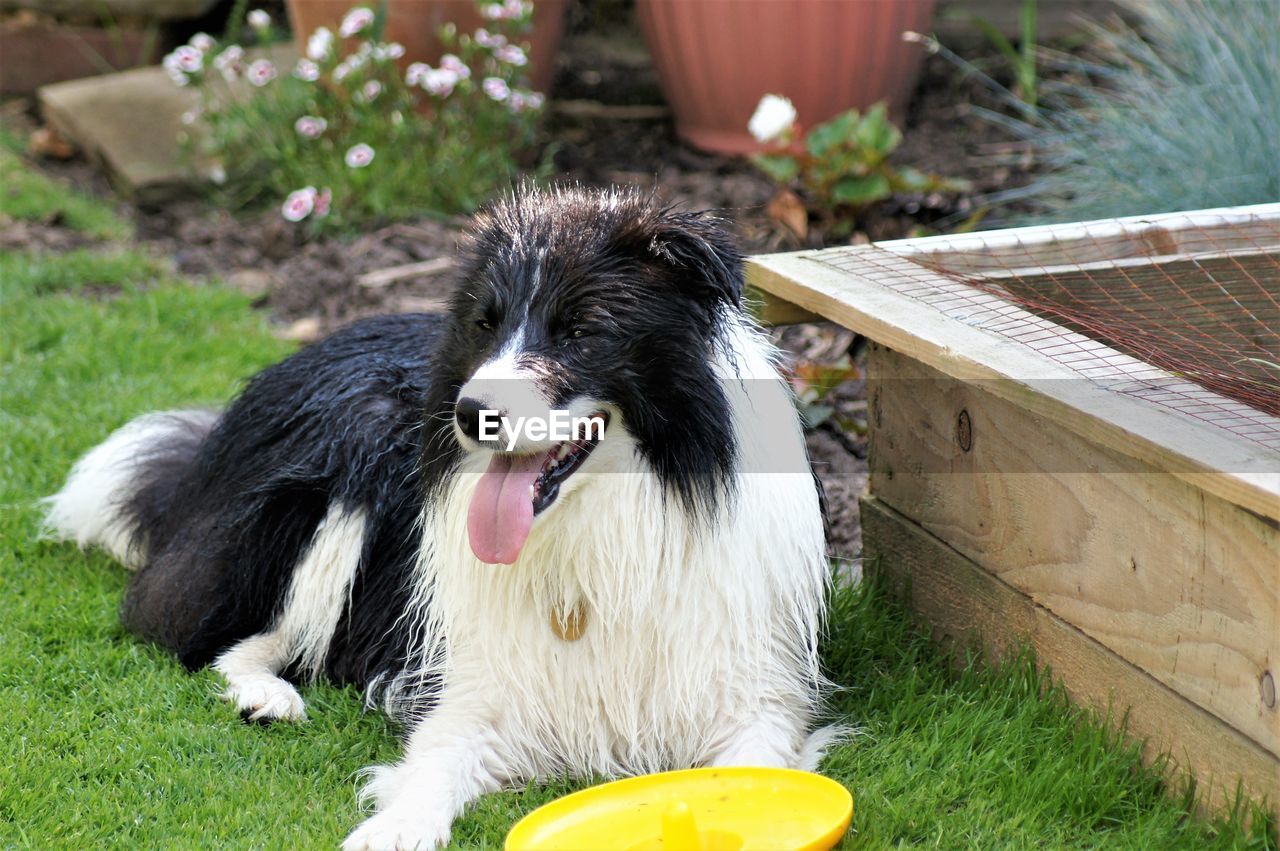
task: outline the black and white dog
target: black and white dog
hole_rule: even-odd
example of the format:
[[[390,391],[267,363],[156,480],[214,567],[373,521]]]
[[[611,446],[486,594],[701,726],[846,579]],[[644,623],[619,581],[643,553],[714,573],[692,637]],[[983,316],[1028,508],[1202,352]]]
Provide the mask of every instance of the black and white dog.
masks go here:
[[[124,426],[77,463],[62,491],[49,500],[48,525],[60,537],[103,547],[135,571],[122,608],[128,628],[171,649],[191,668],[212,664],[227,680],[226,696],[249,720],[304,719],[304,702],[291,682],[323,677],[367,687],[371,694],[413,713],[406,753],[400,764],[373,769],[366,791],[378,808],[346,841],[345,848],[430,848],[448,841],[452,820],[481,794],[534,778],[637,773],[700,765],[814,766],[831,733],[812,729],[822,683],[815,649],[828,580],[819,495],[786,383],[779,376],[772,347],[743,312],[741,257],[714,219],[661,209],[635,193],[564,190],[519,193],[478,216],[459,287],[446,316],[407,315],[361,321],[261,372],[226,410],[149,414]],[[562,439],[519,423],[555,419],[555,412],[591,426]]]

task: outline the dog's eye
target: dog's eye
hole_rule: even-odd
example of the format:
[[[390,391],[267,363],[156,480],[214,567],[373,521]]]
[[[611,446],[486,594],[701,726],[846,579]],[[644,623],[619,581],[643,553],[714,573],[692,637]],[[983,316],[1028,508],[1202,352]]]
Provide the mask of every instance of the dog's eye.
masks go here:
[[[572,330],[570,337],[574,339],[578,339],[584,337],[588,335],[586,330],[581,327],[577,327]]]
[[[489,332],[494,330],[494,324],[489,318],[481,318],[476,321],[476,325],[481,331]]]

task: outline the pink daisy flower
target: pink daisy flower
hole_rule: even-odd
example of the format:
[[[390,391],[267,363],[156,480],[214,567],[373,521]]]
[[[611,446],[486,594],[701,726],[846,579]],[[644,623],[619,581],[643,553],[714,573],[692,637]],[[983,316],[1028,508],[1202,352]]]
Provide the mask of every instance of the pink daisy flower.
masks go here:
[[[476,42],[482,46],[491,49],[496,49],[504,46],[508,43],[506,37],[500,34],[492,34],[487,29],[481,28],[476,30],[473,37]]]
[[[315,139],[322,135],[327,127],[327,121],[323,118],[309,115],[305,115],[297,119],[294,126],[297,133],[301,136],[308,139]]]
[[[410,86],[419,86],[423,81],[426,74],[432,70],[430,66],[424,63],[418,62],[410,64],[406,70],[405,77],[406,84]]]
[[[342,21],[339,30],[339,35],[344,38],[349,38],[361,32],[372,24],[375,18],[373,11],[365,7],[358,7],[349,11]]]
[[[250,83],[257,87],[261,87],[266,85],[276,77],[276,69],[273,63],[265,59],[258,59],[251,63],[248,68],[246,75]]]
[[[351,168],[363,168],[372,162],[376,153],[373,148],[367,144],[360,143],[348,149],[344,157],[344,161],[347,166]]]
[[[324,217],[328,215],[331,207],[332,194],[330,188],[324,187],[315,195],[313,212],[316,217]]]
[[[516,66],[522,66],[526,65],[528,60],[524,51],[516,45],[509,44],[497,49],[494,53],[495,57],[501,61]]]
[[[307,58],[302,58],[298,60],[293,71],[293,76],[298,79],[308,82],[314,82],[320,77],[320,69],[317,63]]]
[[[482,84],[482,89],[487,96],[496,101],[505,101],[510,95],[510,89],[507,83],[502,79],[495,77],[489,77],[484,80]]]
[[[187,73],[193,73],[200,70],[203,65],[203,55],[200,50],[189,45],[182,45],[175,49],[170,55],[174,57],[174,65],[179,69]]]
[[[449,71],[457,75],[459,80],[463,80],[468,79],[471,75],[471,68],[457,56],[453,54],[444,54],[440,60],[440,65],[441,69]]]
[[[314,211],[317,194],[315,187],[308,186],[289,194],[281,208],[281,216],[289,222],[300,222]]]
[[[425,75],[421,86],[430,93],[438,97],[448,97],[452,92],[459,81],[458,76],[453,72],[446,69],[431,69]]]

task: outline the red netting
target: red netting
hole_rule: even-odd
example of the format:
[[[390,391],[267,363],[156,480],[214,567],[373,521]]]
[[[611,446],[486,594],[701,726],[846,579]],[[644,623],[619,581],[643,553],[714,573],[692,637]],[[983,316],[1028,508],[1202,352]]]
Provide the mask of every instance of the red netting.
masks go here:
[[[1280,448],[1280,311],[1280,204],[1257,207],[965,235],[880,244],[897,257],[887,285],[967,323],[999,332],[1115,390],[1139,396],[1275,448]],[[896,263],[898,256],[926,268]],[[840,256],[823,262],[843,267]]]

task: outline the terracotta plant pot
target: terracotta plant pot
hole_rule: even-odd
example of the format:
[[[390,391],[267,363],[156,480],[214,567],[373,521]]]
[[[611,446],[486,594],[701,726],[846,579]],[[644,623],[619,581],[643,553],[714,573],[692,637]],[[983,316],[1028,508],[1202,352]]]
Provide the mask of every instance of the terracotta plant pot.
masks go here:
[[[385,40],[398,42],[405,47],[406,53],[400,64],[405,67],[412,62],[436,63],[444,51],[438,37],[439,29],[448,23],[455,23],[460,32],[471,32],[487,23],[477,14],[475,0],[387,0],[387,22]],[[532,31],[528,36],[530,43],[530,80],[535,90],[545,92],[549,89],[555,70],[555,56],[563,33],[564,15],[568,0],[535,0]],[[377,3],[370,0],[287,0],[288,14],[297,42],[304,47],[306,38],[319,27],[325,26],[336,34],[341,20],[351,8],[361,5],[375,8]]]
[[[793,100],[802,127],[812,127],[849,108],[864,109],[884,99],[894,114],[901,115],[913,89],[923,57],[921,46],[902,41],[903,31],[929,31],[935,0],[637,0],[637,12],[663,88],[675,117],[678,135],[699,148],[724,153],[750,153],[762,148],[747,132],[747,124],[763,94],[778,94]]]

